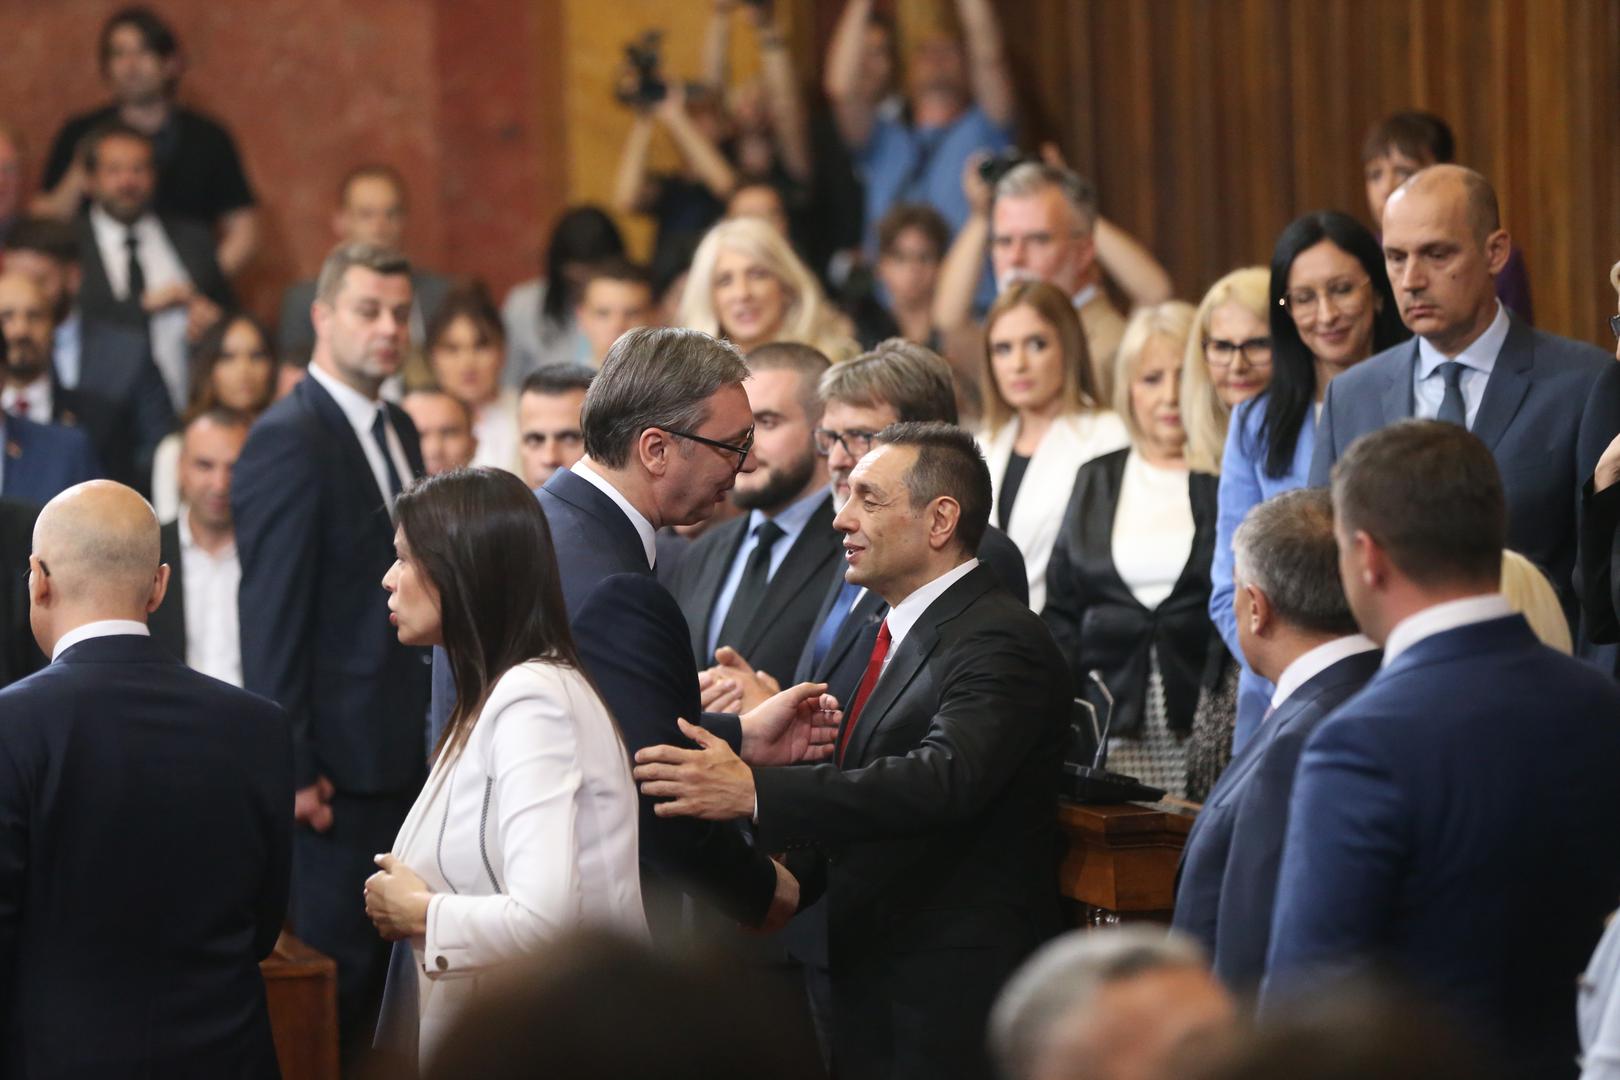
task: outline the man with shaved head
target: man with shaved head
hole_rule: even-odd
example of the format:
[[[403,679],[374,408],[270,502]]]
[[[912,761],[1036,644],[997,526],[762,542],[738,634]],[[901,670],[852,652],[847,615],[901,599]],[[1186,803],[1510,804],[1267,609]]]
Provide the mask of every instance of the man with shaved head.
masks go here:
[[[146,620],[163,602],[170,570],[159,562],[159,524],[150,506],[134,490],[108,480],[72,486],[46,504],[35,525],[27,586],[33,635],[51,664],[0,692],[0,1047],[0,1076],[112,1075],[278,1077],[259,962],[276,942],[286,909],[291,857],[292,752],[288,724],[279,706],[188,669],[150,639]]]
[[[1610,395],[1593,393],[1597,378],[1613,361],[1596,347],[1530,328],[1498,302],[1493,279],[1507,261],[1511,241],[1500,221],[1497,196],[1487,179],[1471,169],[1447,163],[1418,171],[1387,199],[1381,225],[1386,266],[1403,320],[1416,336],[1361,363],[1330,383],[1321,411],[1311,472],[1312,485],[1326,486],[1333,464],[1359,436],[1406,418],[1440,419],[1468,428],[1490,448],[1503,478],[1508,504],[1508,546],[1527,555],[1550,577],[1573,620],[1577,494],[1614,432]]]

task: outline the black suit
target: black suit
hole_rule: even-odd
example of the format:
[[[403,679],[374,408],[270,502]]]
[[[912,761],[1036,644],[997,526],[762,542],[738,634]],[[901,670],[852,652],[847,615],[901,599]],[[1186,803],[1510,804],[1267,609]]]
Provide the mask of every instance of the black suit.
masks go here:
[[[79,307],[87,321],[110,321],[145,330],[149,316],[142,308],[139,297],[120,299],[114,294],[90,218],[87,211],[77,219],[82,280],[78,297]],[[159,217],[160,224],[196,290],[223,308],[234,307],[234,296],[228,280],[217,262],[215,242],[210,230],[199,223],[183,218]]]
[[[25,578],[32,546],[32,531],[39,509],[33,504],[8,498],[0,498],[0,688],[16,681],[44,666],[45,660],[33,638],[29,615],[30,604]]]
[[[312,376],[268,410],[254,426],[234,469],[231,496],[242,573],[239,599],[244,686],[279,702],[288,712],[293,729],[297,785],[304,788],[325,775],[336,789],[333,829],[321,835],[304,826],[296,834],[297,880],[293,919],[301,937],[339,962],[340,1013],[349,1038],[369,1038],[374,998],[380,994],[388,951],[358,902],[375,853],[388,850],[426,775],[423,729],[428,698],[428,653],[399,643],[389,621],[381,579],[394,561],[392,522],[355,430],[328,391]],[[405,412],[390,405],[387,412],[414,475],[423,471],[415,429]]]
[[[148,624],[152,637],[173,657],[183,663],[188,663],[186,630],[183,561],[178,519],[162,526],[160,530],[160,561],[170,567],[169,583],[162,605],[148,616]]]
[[[107,322],[81,321],[80,330],[79,377],[73,389],[64,388],[53,376],[52,395],[53,420],[64,425],[81,427],[91,439],[107,477],[149,494],[153,459],[158,444],[174,429],[176,418],[163,378],[152,360],[148,338],[143,330]]]
[[[1151,610],[1143,605],[1121,578],[1114,563],[1112,534],[1129,450],[1119,450],[1082,465],[1047,570],[1048,595],[1043,617],[1065,654],[1077,687],[1086,687],[1088,671],[1098,670],[1115,699],[1112,732],[1127,735],[1138,733],[1144,722],[1151,652],[1156,651],[1163,682],[1169,727],[1182,733],[1189,730],[1211,641],[1208,605],[1217,513],[1217,477],[1201,473],[1190,474],[1188,491],[1196,531],[1186,563],[1169,596]]]
[[[833,1067],[841,1078],[980,1077],[990,1073],[983,1047],[987,1010],[1005,980],[1027,954],[1058,929],[1056,809],[1061,748],[1069,714],[1070,688],[1060,653],[1039,618],[1000,587],[993,573],[981,565],[947,588],[898,645],[851,732],[843,764],[754,769],[758,798],[758,842],[769,851],[819,844],[820,858],[805,850],[794,852],[794,865],[813,881],[813,870],[824,869],[834,1018]]]
[[[737,640],[721,640],[716,644],[734,647],[754,668],[765,670],[786,684],[810,633],[830,581],[842,571],[842,537],[831,525],[834,513],[830,494],[824,497],[779,564],[758,606]],[[695,662],[701,669],[715,663],[707,647],[719,595],[746,535],[752,514],[745,514],[704,533],[686,551],[670,587],[687,619]]]
[[[7,1076],[278,1077],[259,962],[274,946],[285,914],[290,865],[292,770],[286,719],[276,705],[177,665],[146,637],[123,635],[86,640],[65,650],[55,664],[0,692],[0,1001]]]

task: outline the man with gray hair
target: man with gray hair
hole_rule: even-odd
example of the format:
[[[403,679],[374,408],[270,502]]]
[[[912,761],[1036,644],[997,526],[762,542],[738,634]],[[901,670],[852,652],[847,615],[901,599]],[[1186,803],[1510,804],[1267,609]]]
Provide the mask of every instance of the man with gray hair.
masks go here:
[[[1382,656],[1374,642],[1359,632],[1340,581],[1332,501],[1323,489],[1287,491],[1252,508],[1234,535],[1234,602],[1240,646],[1252,669],[1276,685],[1265,719],[1210,792],[1187,840],[1179,878],[1173,925],[1200,941],[1213,957],[1215,974],[1236,993],[1253,992],[1264,974],[1281,851],[1297,763],[1306,740],[1326,717],[1377,672]]]
[[[72,486],[45,505],[34,528],[27,586],[33,635],[51,662],[45,669],[0,691],[0,1019],[0,1073],[9,1076],[279,1076],[259,962],[271,951],[280,932],[288,896],[291,838],[292,753],[286,717],[275,704],[188,669],[150,637],[146,618],[163,603],[171,569],[159,562],[159,524],[151,508],[134,490],[108,480]]]
[[[1205,954],[1195,942],[1172,931],[1146,926],[1072,931],[1048,943],[1016,972],[999,995],[989,1020],[990,1051],[1002,1080],[1168,1080],[1229,1033],[1235,1019],[1232,999],[1208,973]]]

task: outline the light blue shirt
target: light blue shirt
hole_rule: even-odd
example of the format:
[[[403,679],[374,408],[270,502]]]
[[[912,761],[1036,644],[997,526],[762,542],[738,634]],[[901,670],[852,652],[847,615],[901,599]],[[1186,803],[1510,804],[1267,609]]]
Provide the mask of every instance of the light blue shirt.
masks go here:
[[[1467,426],[1472,429],[1492,371],[1511,326],[1506,309],[1498,300],[1496,316],[1488,328],[1455,357],[1445,357],[1424,338],[1418,338],[1418,363],[1414,369],[1414,417],[1434,420],[1438,415],[1445,392],[1445,379],[1438,369],[1450,359],[1464,365],[1459,384],[1464,401]]]
[[[82,324],[79,310],[75,307],[68,317],[54,330],[53,361],[59,384],[65,388],[72,389],[78,387],[81,371],[81,359]]]
[[[768,516],[756,508],[751,513],[743,541],[739,546],[711,613],[706,640],[706,657],[711,659],[720,643],[718,637],[739,586],[749,557],[757,545],[757,532]],[[772,578],[819,506],[828,496],[827,488],[818,488],[770,519],[783,531],[771,551],[767,580]]]

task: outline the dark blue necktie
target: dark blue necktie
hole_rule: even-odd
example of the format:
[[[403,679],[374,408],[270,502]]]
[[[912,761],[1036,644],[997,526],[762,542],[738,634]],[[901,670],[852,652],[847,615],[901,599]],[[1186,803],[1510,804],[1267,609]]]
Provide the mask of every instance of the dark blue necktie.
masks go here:
[[[861,587],[844,581],[816,636],[813,651],[813,668],[819,669],[833,642],[854,604]]]
[[[379,406],[372,425],[371,432],[373,438],[381,450],[389,487],[388,495],[390,499],[397,498],[403,490],[402,480],[390,452],[386,432],[386,406]]]
[[[1451,423],[1466,429],[1467,425],[1465,402],[1460,387],[1460,380],[1465,366],[1455,361],[1449,361],[1440,365],[1438,369],[1445,382],[1444,394],[1436,418],[1441,421]]]

